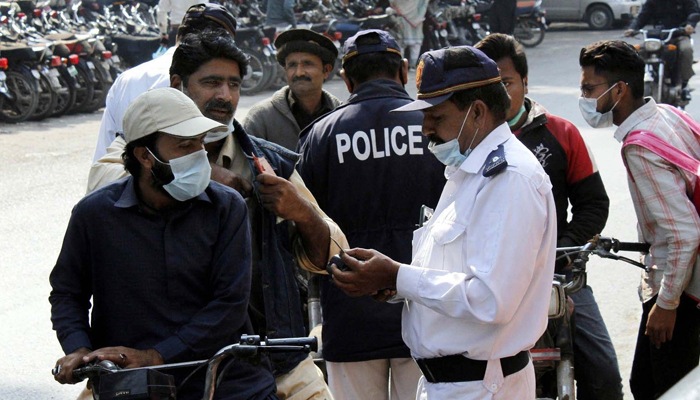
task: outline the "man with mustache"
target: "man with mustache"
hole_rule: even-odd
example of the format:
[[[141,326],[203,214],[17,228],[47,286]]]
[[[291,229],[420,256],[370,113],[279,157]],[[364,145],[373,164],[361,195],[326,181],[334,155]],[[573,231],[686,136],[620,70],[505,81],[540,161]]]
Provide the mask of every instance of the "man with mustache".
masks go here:
[[[255,332],[273,338],[306,336],[299,291],[294,276],[295,263],[307,270],[323,270],[331,255],[339,251],[330,239],[332,237],[343,246],[348,242],[336,224],[323,213],[294,169],[299,155],[272,143],[248,135],[234,117],[240,96],[240,83],[246,71],[247,63],[233,57],[239,50],[230,38],[214,31],[186,36],[173,55],[170,86],[181,90],[194,101],[205,116],[229,127],[222,135],[211,135],[205,138],[207,153],[212,168],[211,179],[236,189],[243,194],[249,211],[252,233],[253,270],[249,311]],[[271,355],[272,369],[281,399],[332,399],[321,373],[315,366],[310,356],[292,353]],[[115,151],[102,158],[92,169],[120,169],[121,154]],[[114,176],[114,171],[103,174],[98,172],[92,176]],[[91,182],[95,187],[108,182]],[[263,165],[264,171],[256,166]]]
[[[126,109],[132,101],[149,89],[168,87],[169,83],[169,70],[176,47],[171,47],[165,54],[155,59],[137,66],[126,71],[119,76],[109,90],[102,119],[93,161],[97,161],[108,152],[108,148],[122,130],[122,120]],[[216,4],[198,4],[189,8],[178,28],[177,32],[176,43],[187,34],[195,32],[200,32],[206,29],[221,29],[221,34],[234,38],[237,25],[235,18],[223,6]],[[88,187],[88,192],[94,191],[95,187]]]
[[[288,85],[275,93],[271,98],[261,101],[251,108],[243,124],[248,133],[273,142],[292,150],[296,150],[300,132],[308,125],[321,116],[331,111],[341,104],[340,100],[322,88],[323,83],[330,77],[338,52],[332,41],[323,35],[307,29],[292,29],[282,33],[275,39],[275,45],[278,50],[277,57],[278,62],[285,70]]]

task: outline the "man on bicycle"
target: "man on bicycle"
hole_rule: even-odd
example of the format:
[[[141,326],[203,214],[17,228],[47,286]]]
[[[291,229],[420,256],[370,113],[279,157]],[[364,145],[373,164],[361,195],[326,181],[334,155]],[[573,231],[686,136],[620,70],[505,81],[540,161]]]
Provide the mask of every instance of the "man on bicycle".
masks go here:
[[[204,115],[229,127],[219,139],[205,144],[211,166],[211,179],[238,190],[246,200],[251,218],[253,265],[253,283],[249,308],[255,333],[274,338],[306,336],[303,309],[294,273],[296,266],[309,270],[322,270],[330,257],[338,251],[331,238],[342,244],[346,242],[345,237],[336,224],[323,213],[294,168],[299,156],[281,146],[249,135],[234,117],[240,96],[240,83],[246,71],[247,60],[229,37],[217,31],[189,35],[184,38],[173,55],[170,84],[193,99]],[[278,393],[282,400],[300,394],[316,399],[330,399],[331,395],[320,372],[309,355],[297,353],[271,355],[273,373],[277,379]],[[91,178],[100,182],[91,182],[90,186],[98,187],[124,175],[122,164],[123,140],[119,137],[113,144],[110,152],[92,167]],[[269,162],[267,173],[262,173],[252,156],[258,158],[257,163]]]
[[[530,149],[549,176],[553,186],[552,190],[557,210],[557,243],[558,247],[580,246],[602,231],[608,216],[609,200],[595,162],[577,128],[570,122],[547,112],[541,105],[527,97],[528,75],[527,59],[522,47],[512,36],[501,34],[491,34],[475,46],[497,63],[504,83],[512,101],[507,114],[508,124],[514,135]],[[571,295],[575,305],[574,314],[576,319],[574,337],[574,363],[579,399],[612,400],[622,399],[622,386],[616,353],[590,287],[586,286],[580,291]],[[569,260],[565,258],[558,262],[556,272],[570,275]],[[572,211],[570,221],[568,213],[569,203]]]
[[[50,277],[52,289],[50,297],[52,322],[66,356],[57,361],[55,379],[61,383],[76,383],[71,372],[82,363],[108,360],[125,369],[210,358],[222,346],[238,342],[241,334],[250,332],[251,326],[247,311],[251,276],[251,258],[248,213],[244,200],[237,192],[210,180],[210,169],[202,141],[208,132],[226,129],[224,125],[205,117],[188,97],[176,89],[164,88],[147,92],[132,103],[125,114],[124,133],[127,144],[123,160],[132,175],[87,196],[74,207],[59,257]],[[217,391],[219,399],[276,399],[274,378],[267,368],[239,361],[222,382]],[[200,373],[178,391],[178,400],[201,398],[205,377]],[[172,370],[178,385],[192,369]]]

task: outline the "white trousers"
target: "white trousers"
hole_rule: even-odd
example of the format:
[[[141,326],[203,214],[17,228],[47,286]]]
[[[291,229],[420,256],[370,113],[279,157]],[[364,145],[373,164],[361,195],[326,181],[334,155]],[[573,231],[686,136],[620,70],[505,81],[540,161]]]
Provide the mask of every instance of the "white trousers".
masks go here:
[[[536,392],[534,368],[531,360],[526,367],[519,371],[506,377],[503,382],[503,385],[498,388],[485,387],[484,381],[461,382],[455,383],[430,383],[426,381],[424,377],[421,377],[416,398],[416,400],[535,400]]]
[[[340,363],[330,362],[326,363],[328,378],[328,384],[336,400],[412,400],[416,397],[418,382],[422,375],[420,370],[411,358],[399,358],[395,359],[386,359],[357,362],[346,362]]]

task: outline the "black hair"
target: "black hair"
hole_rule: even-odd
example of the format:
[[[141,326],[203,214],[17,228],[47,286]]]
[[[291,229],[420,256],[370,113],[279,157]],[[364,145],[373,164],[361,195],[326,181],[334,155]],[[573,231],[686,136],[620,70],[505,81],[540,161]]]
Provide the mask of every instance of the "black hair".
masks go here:
[[[202,32],[189,34],[185,36],[175,51],[170,69],[170,76],[177,75],[182,79],[184,87],[188,85],[189,77],[199,69],[204,64],[214,59],[226,59],[238,63],[241,79],[245,76],[248,64],[248,56],[237,47],[228,33],[221,35],[222,28],[216,30],[206,30]]]
[[[208,31],[218,31],[218,35],[231,37],[231,33],[220,24],[211,19],[203,18],[192,18],[179,26],[177,32],[176,41],[181,42],[188,35]]]
[[[510,58],[516,71],[523,79],[528,76],[528,69],[527,58],[522,45],[512,36],[500,33],[495,33],[488,36],[474,46],[480,50],[495,62],[497,62],[505,58]]]
[[[136,147],[146,147],[152,151],[156,156],[160,158],[156,148],[156,143],[160,135],[160,132],[156,132],[151,134],[128,143],[127,143],[124,151],[121,156],[125,170],[135,178],[138,179],[140,176],[142,166],[136,157],[133,152]]]
[[[592,44],[581,49],[579,63],[581,67],[593,67],[596,74],[604,76],[610,85],[621,81],[626,83],[631,90],[632,96],[636,99],[641,99],[644,95],[644,85],[645,63],[644,61],[633,46],[621,40],[606,40]]]
[[[465,109],[476,100],[482,100],[492,113],[497,121],[505,121],[506,113],[510,106],[511,101],[506,89],[502,82],[498,82],[479,87],[455,92],[449,99],[461,110]]]
[[[356,86],[368,81],[381,78],[394,79],[401,70],[403,65],[402,58],[400,55],[392,52],[372,52],[370,53],[360,54],[350,58],[343,65],[346,77]],[[356,41],[357,46],[381,44],[381,40],[378,34],[372,32],[358,37]]]

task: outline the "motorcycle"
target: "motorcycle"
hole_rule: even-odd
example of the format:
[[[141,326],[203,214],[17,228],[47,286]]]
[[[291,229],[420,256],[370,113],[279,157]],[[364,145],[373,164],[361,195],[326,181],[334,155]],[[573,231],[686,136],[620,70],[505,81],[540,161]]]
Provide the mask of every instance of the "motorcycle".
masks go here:
[[[542,0],[534,1],[518,1],[515,15],[516,17],[516,22],[513,35],[524,47],[534,47],[538,45],[543,41],[547,27],[546,22],[546,11],[541,8]]]
[[[643,42],[635,46],[646,65],[644,80],[644,96],[651,96],[656,102],[669,104],[684,110],[691,100],[690,89],[682,88],[682,81],[679,74],[680,70],[678,63],[679,53],[678,47],[673,43],[675,39],[685,34],[684,27],[668,29],[641,29],[632,33],[635,37],[641,33]],[[700,14],[690,14],[689,21],[694,24],[700,21]]]
[[[557,248],[557,259],[568,257],[572,259],[572,278],[567,282],[565,275],[555,274],[553,282],[548,313],[549,319],[547,329],[530,352],[535,370],[537,398],[541,400],[555,399],[564,400],[575,400],[574,363],[574,322],[572,318],[575,305],[569,296],[583,289],[587,284],[586,266],[591,254],[604,258],[623,261],[646,270],[644,265],[628,258],[614,254],[620,251],[647,253],[650,245],[644,243],[621,242],[613,238],[597,236],[583,246]]]

